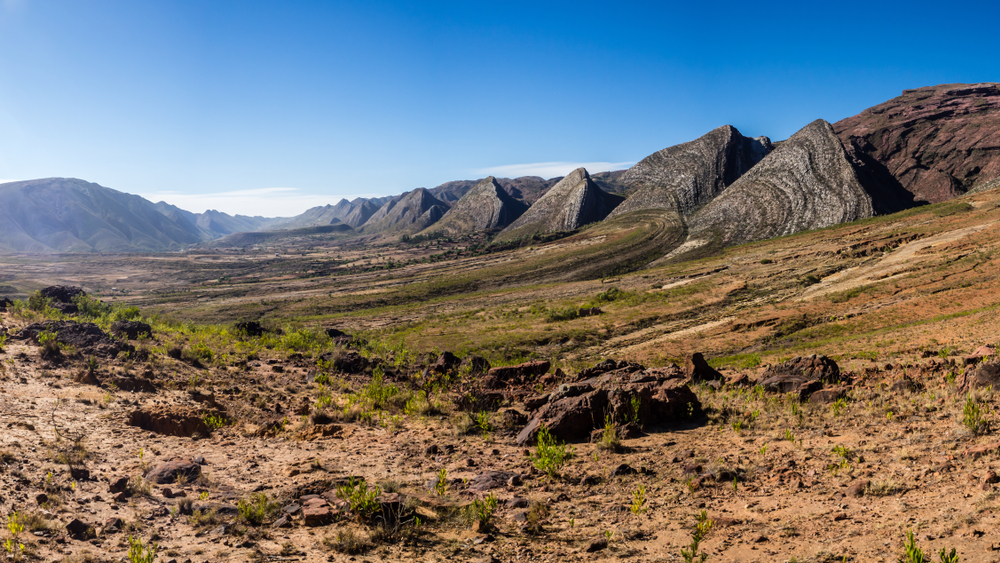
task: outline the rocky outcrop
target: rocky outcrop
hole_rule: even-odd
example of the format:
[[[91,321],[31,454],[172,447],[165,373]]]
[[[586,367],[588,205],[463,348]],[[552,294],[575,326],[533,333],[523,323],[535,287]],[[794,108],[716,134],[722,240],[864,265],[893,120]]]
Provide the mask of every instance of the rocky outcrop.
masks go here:
[[[711,241],[724,246],[775,237],[870,217],[874,214],[872,198],[859,181],[844,149],[829,123],[817,119],[785,141],[757,165],[692,217],[689,223],[689,240]]]
[[[642,425],[653,425],[684,420],[701,414],[701,406],[695,394],[689,389],[683,372],[679,368],[647,369],[639,365],[625,363],[620,367],[602,364],[580,374],[603,372],[599,375],[575,382],[562,384],[552,393],[524,403],[534,411],[528,423],[517,436],[517,442],[522,445],[532,443],[541,427],[546,427],[558,440],[577,441],[589,439],[593,430],[603,428],[608,418],[620,425],[635,423]],[[611,366],[616,369],[603,371]]]
[[[629,212],[650,209],[663,209],[676,212],[686,216],[711,201],[761,160],[773,148],[768,137],[749,138],[744,136],[734,127],[727,125],[718,128],[695,140],[666,148],[645,158],[623,174],[618,181],[635,189],[628,199],[614,210],[609,217],[616,217]]]
[[[436,223],[423,232],[428,233],[456,234],[483,231],[494,231],[503,229],[512,223],[526,211],[527,205],[511,197],[499,184],[493,176],[483,180],[470,190]]]
[[[835,384],[841,382],[841,374],[838,366],[835,361],[825,356],[813,355],[802,357],[796,357],[782,363],[770,367],[765,370],[760,384],[766,391],[780,393],[795,393],[803,400],[809,399],[811,395],[823,389],[824,384]],[[832,394],[840,393],[834,391],[824,396],[824,401]]]
[[[832,126],[843,144],[872,170],[874,185],[886,190],[901,188],[916,202],[941,202],[960,195],[979,185],[1000,177],[1000,85],[991,83],[978,84],[949,84],[904,91],[901,96],[865,110],[857,115],[838,122]]]
[[[602,220],[616,207],[622,202],[624,198],[606,193],[597,186],[584,168],[578,168],[565,177],[550,189],[523,214],[506,228],[497,239],[515,239],[542,233],[574,230],[584,225]]]
[[[426,188],[418,188],[391,200],[384,205],[360,228],[364,234],[385,233],[415,233],[431,225],[444,216],[448,208],[447,204],[437,199]]]
[[[80,354],[105,358],[116,358],[120,352],[134,353],[135,349],[132,345],[113,338],[106,333],[93,323],[79,323],[72,321],[44,321],[26,326],[16,335],[16,339],[30,339],[37,343],[40,335],[44,332],[54,333],[56,342],[76,348]]]

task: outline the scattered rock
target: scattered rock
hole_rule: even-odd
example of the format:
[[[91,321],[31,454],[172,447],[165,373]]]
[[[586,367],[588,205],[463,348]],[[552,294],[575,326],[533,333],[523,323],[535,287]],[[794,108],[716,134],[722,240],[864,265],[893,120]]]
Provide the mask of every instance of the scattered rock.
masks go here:
[[[78,519],[74,519],[67,524],[66,525],[66,530],[70,537],[77,540],[84,540],[88,539],[94,535],[94,531],[93,527]]]
[[[238,322],[234,325],[234,332],[241,333],[249,337],[258,337],[263,336],[266,331],[260,323],[256,321],[244,321]]]
[[[845,492],[846,495],[853,498],[862,497],[865,493],[870,484],[870,480],[859,480],[850,485]]]
[[[832,403],[846,396],[847,392],[849,388],[845,387],[831,387],[818,390],[812,393],[809,398],[809,402],[815,404],[821,404]]]
[[[170,406],[157,405],[143,407],[132,411],[128,417],[128,424],[156,433],[183,437],[206,436],[210,435],[210,430],[204,421],[204,415],[210,411],[181,406]],[[210,413],[221,415],[225,413]]]
[[[488,372],[491,368],[491,363],[484,358],[477,356],[466,356],[460,365],[460,370],[466,370],[471,374],[482,374]]]
[[[73,286],[49,286],[39,291],[40,295],[45,298],[50,299],[52,308],[56,309],[65,314],[74,314],[78,313],[78,308],[72,299],[77,296],[86,296],[85,292],[82,288]]]
[[[606,538],[599,538],[590,542],[587,547],[585,551],[588,553],[592,553],[596,552],[601,551],[607,548],[608,543]]]
[[[157,484],[172,484],[182,479],[188,482],[192,481],[201,475],[201,466],[190,459],[182,458],[165,462],[158,465],[147,473],[145,478],[150,481]]]
[[[518,445],[532,443],[539,428],[543,425],[559,440],[568,441],[588,440],[593,429],[604,427],[606,414],[621,425],[630,420],[637,414],[639,423],[646,426],[682,419],[701,414],[700,402],[686,384],[679,370],[646,370],[649,377],[639,377],[640,383],[633,383],[635,371],[618,369],[597,377],[571,384],[563,384],[550,398],[548,402],[534,413],[533,417],[517,436]],[[638,413],[633,412],[633,404],[639,404]]]
[[[478,475],[468,482],[468,490],[475,492],[487,492],[493,489],[502,488],[506,486],[508,482],[515,478],[520,479],[520,475],[516,473],[504,471],[488,471]]]

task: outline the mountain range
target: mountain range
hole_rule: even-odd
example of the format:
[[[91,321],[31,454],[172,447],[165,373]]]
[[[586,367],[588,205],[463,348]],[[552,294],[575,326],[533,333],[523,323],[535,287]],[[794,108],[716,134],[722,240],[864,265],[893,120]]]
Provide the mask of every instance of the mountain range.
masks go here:
[[[212,210],[197,214],[76,179],[52,178],[0,184],[0,252],[151,252],[178,250],[207,241],[226,243],[273,240],[266,232],[316,228],[342,236],[393,237],[404,235],[458,235],[486,230],[501,239],[513,240],[556,231],[571,231],[599,222],[628,224],[630,213],[661,214],[679,229],[679,247],[662,248],[667,257],[695,248],[712,249],[889,213],[997,186],[1000,175],[1000,86],[993,83],[943,85],[907,90],[898,97],[833,124],[817,119],[784,141],[773,142],[766,136],[747,137],[731,125],[720,126],[699,138],[652,153],[627,170],[591,174],[580,168],[564,178],[526,177],[452,181],[430,189],[420,188],[396,196],[347,200],[315,208],[293,218],[233,216]]]

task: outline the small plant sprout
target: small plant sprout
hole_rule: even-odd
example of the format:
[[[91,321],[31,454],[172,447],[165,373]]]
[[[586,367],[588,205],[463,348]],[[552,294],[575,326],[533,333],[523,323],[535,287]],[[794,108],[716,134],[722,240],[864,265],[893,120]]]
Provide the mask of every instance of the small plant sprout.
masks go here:
[[[760,451],[761,456],[765,456],[768,448],[768,444],[766,443],[764,443],[760,449],[759,451]]]
[[[963,410],[962,418],[963,425],[967,428],[974,434],[981,434],[987,431],[988,427],[985,410],[982,404],[970,393],[967,395]]]
[[[714,522],[708,519],[707,512],[703,510],[697,516],[697,522],[691,537],[691,542],[687,548],[682,548],[681,553],[682,559],[687,563],[702,563],[707,560],[708,556],[706,553],[699,553],[699,546],[713,526]]]
[[[158,547],[155,543],[144,545],[142,538],[130,536],[128,538],[129,548],[127,556],[130,563],[151,563],[155,560]]]
[[[834,417],[839,417],[848,403],[845,398],[841,397],[835,401],[831,406],[831,411]]]
[[[19,556],[24,550],[24,545],[18,541],[18,536],[23,532],[25,528],[23,515],[16,511],[14,511],[7,516],[6,527],[11,537],[6,540],[3,545],[5,551],[12,556]]]
[[[443,496],[447,493],[448,487],[448,483],[447,472],[446,468],[442,468],[438,473],[437,477],[437,481],[435,482],[434,489],[438,496]]]
[[[632,500],[630,510],[633,515],[638,515],[646,511],[646,495],[645,497],[646,490],[644,485],[640,485],[631,492]]]
[[[477,499],[470,504],[468,508],[470,520],[477,522],[484,528],[490,525],[494,512],[498,505],[498,499],[492,491],[488,496],[481,500]]]
[[[534,457],[534,466],[551,477],[556,476],[562,467],[574,454],[574,450],[568,446],[563,442],[558,442],[557,440],[543,424],[538,431],[536,450]]]

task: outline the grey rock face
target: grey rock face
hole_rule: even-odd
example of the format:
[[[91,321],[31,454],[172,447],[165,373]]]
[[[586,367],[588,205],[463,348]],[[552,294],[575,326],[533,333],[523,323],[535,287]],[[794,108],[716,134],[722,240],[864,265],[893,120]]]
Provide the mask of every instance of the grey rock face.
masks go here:
[[[498,238],[503,239],[512,239],[539,233],[573,230],[587,224],[602,220],[618,205],[622,202],[623,198],[606,193],[597,186],[584,168],[578,168],[564,178],[550,189],[523,214],[506,228]]]
[[[448,208],[447,204],[437,199],[425,188],[419,188],[392,199],[384,205],[361,227],[364,234],[383,233],[412,233],[417,232],[429,226],[442,217]]]
[[[503,229],[512,223],[526,211],[527,205],[511,197],[500,185],[495,178],[491,176],[481,181],[464,195],[438,222],[425,231],[429,233],[438,232],[452,234]]]
[[[872,198],[861,185],[842,145],[828,122],[817,119],[787,140],[711,202],[692,216],[689,222],[690,239],[716,239],[724,245],[738,244],[866,218],[874,215]]]
[[[625,172],[620,179],[621,183],[635,187],[636,191],[609,215],[613,217],[634,211],[649,209],[666,209],[687,216],[711,201],[767,155],[773,147],[768,137],[746,138],[734,127],[727,125],[718,128],[693,141],[666,148],[647,157]]]

